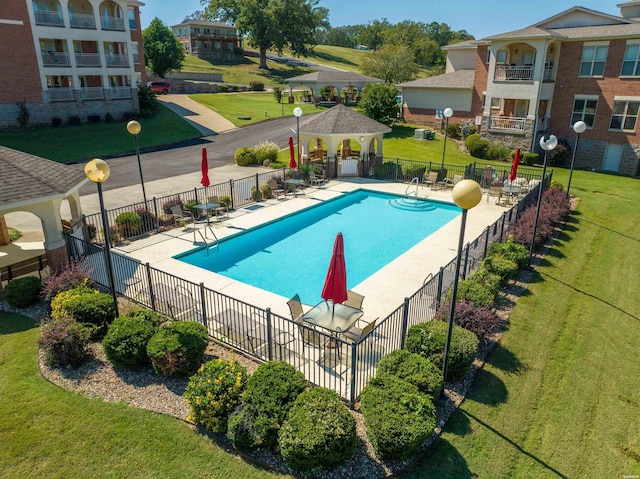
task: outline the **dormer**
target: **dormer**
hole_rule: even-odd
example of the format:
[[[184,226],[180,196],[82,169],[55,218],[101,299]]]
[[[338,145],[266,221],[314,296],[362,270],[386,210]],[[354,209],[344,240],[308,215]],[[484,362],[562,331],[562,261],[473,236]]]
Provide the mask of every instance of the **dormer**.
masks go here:
[[[626,2],[617,5],[620,9],[620,15],[622,18],[635,20],[636,21],[640,21],[640,0],[634,0]]]

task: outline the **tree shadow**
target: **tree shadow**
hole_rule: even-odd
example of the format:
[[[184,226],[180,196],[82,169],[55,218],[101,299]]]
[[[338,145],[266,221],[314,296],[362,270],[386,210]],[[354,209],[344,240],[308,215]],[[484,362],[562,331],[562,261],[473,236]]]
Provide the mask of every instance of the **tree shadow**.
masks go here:
[[[416,479],[429,477],[438,478],[446,478],[469,479],[477,476],[470,471],[466,460],[450,442],[438,437],[422,456],[399,476],[405,479]],[[447,422],[447,430],[450,424],[458,419],[453,417]],[[453,416],[462,416],[460,413],[456,412]],[[468,422],[466,418],[462,417],[461,420]]]
[[[533,270],[527,271],[525,269],[518,279],[521,283],[528,284],[535,284],[540,283],[544,281],[544,279],[537,270]],[[541,265],[544,261],[544,257],[540,262]],[[546,264],[548,266],[551,264],[547,261]]]
[[[493,406],[507,402],[508,396],[508,391],[503,381],[492,373],[483,368],[478,370],[474,385],[466,396],[466,400],[474,401],[486,405]],[[496,354],[494,350],[492,357]]]
[[[635,242],[640,242],[640,238],[636,238],[611,228],[585,219],[582,219],[581,221],[610,232],[623,238],[629,239]]]
[[[547,256],[559,259],[563,259],[567,256],[557,248],[556,247],[552,247],[547,250],[546,255]],[[548,260],[547,263],[549,263]]]
[[[36,328],[37,326],[36,322],[32,319],[26,316],[24,316],[18,313],[13,313],[0,311],[0,335],[7,335],[27,331]]]
[[[528,366],[521,362],[513,352],[504,347],[499,342],[495,347],[487,363],[498,369],[508,373],[518,374],[529,369]]]
[[[414,138],[415,127],[412,127],[404,125],[393,125],[392,130],[389,134],[385,135],[385,138],[394,138],[398,139],[407,138]]]
[[[342,64],[352,66],[357,66],[355,63],[345,58],[334,55],[329,53],[323,52],[319,52],[314,50],[309,58],[315,57],[323,60]]]

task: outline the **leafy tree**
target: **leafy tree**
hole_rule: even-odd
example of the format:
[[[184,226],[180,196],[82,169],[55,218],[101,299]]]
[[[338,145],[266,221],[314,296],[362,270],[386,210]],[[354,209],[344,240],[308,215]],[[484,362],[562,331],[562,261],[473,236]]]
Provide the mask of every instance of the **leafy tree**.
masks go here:
[[[327,8],[318,7],[319,0],[201,0],[201,4],[205,7],[204,14],[208,19],[232,22],[241,33],[249,35],[247,41],[250,46],[259,49],[260,61],[259,68],[267,69],[266,56],[267,50],[273,49],[280,55],[285,47],[289,47],[295,56],[305,56],[315,44],[315,34],[317,30],[329,27]]]
[[[392,85],[379,83],[377,84],[371,84],[367,85],[363,92],[362,98],[359,104],[365,115],[379,122],[388,124],[393,122],[397,115],[399,107],[397,101],[398,90]]]
[[[284,89],[284,87],[276,85],[272,89],[274,97],[278,103],[281,103]]]
[[[440,46],[442,46],[466,40],[473,39],[474,37],[464,30],[454,31],[445,23],[440,24],[436,22],[432,22],[426,27],[429,37],[435,41]]]
[[[364,74],[383,79],[386,82],[392,84],[411,80],[415,78],[419,70],[419,66],[412,61],[413,56],[408,48],[404,46],[386,45],[377,51],[367,53],[362,60],[360,67],[360,71]]]
[[[414,63],[425,66],[435,66],[444,65],[446,56],[441,47],[429,34],[427,25],[421,22],[417,22],[406,20],[390,27],[385,32],[385,39],[387,44],[402,46],[406,46],[411,52]]]
[[[145,59],[145,65],[151,69],[155,75],[164,78],[167,72],[173,70],[180,71],[185,55],[183,48],[177,40],[170,29],[162,23],[160,19],[156,17],[143,32],[144,51]]]
[[[323,44],[351,48],[355,48],[357,45],[357,26],[341,26],[331,28],[327,31],[322,40],[319,44]]]
[[[391,25],[385,17],[381,20],[375,20],[366,25],[361,25],[356,27],[357,39],[358,43],[366,46],[371,50],[376,50],[384,44],[385,40],[385,32]]]

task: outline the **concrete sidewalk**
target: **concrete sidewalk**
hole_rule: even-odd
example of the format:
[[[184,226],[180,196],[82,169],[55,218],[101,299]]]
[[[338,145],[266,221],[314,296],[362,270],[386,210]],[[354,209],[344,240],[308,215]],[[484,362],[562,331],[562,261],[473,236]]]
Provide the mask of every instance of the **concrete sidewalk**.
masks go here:
[[[203,136],[208,136],[235,129],[236,127],[233,123],[223,117],[223,116],[191,99],[187,94],[170,94],[168,95],[160,95],[156,98],[163,103],[168,108],[177,114],[181,116],[201,132]]]

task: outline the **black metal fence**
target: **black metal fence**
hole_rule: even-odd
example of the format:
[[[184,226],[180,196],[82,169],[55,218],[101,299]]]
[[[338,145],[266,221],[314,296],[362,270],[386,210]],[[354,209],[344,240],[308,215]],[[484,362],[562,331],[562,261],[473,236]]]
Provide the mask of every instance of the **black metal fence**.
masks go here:
[[[421,288],[410,296],[389,315],[379,320],[369,334],[355,341],[346,340],[287,318],[205,287],[203,283],[197,284],[115,252],[111,251],[117,293],[131,300],[178,320],[200,321],[206,326],[211,337],[259,361],[280,360],[288,362],[304,373],[306,378],[314,384],[336,390],[350,405],[356,402],[363,388],[375,374],[377,362],[384,355],[403,347],[407,331],[412,325],[432,320],[436,311],[436,306],[445,296],[454,279],[455,271],[455,259],[440,269],[436,275],[426,279]],[[522,211],[536,200],[541,183],[464,248],[460,274],[463,279],[477,269],[491,243],[503,240],[508,227],[516,220]],[[72,235],[66,235],[69,259],[86,264],[94,282],[108,288],[105,248]],[[550,174],[544,183],[546,188],[552,179]]]

